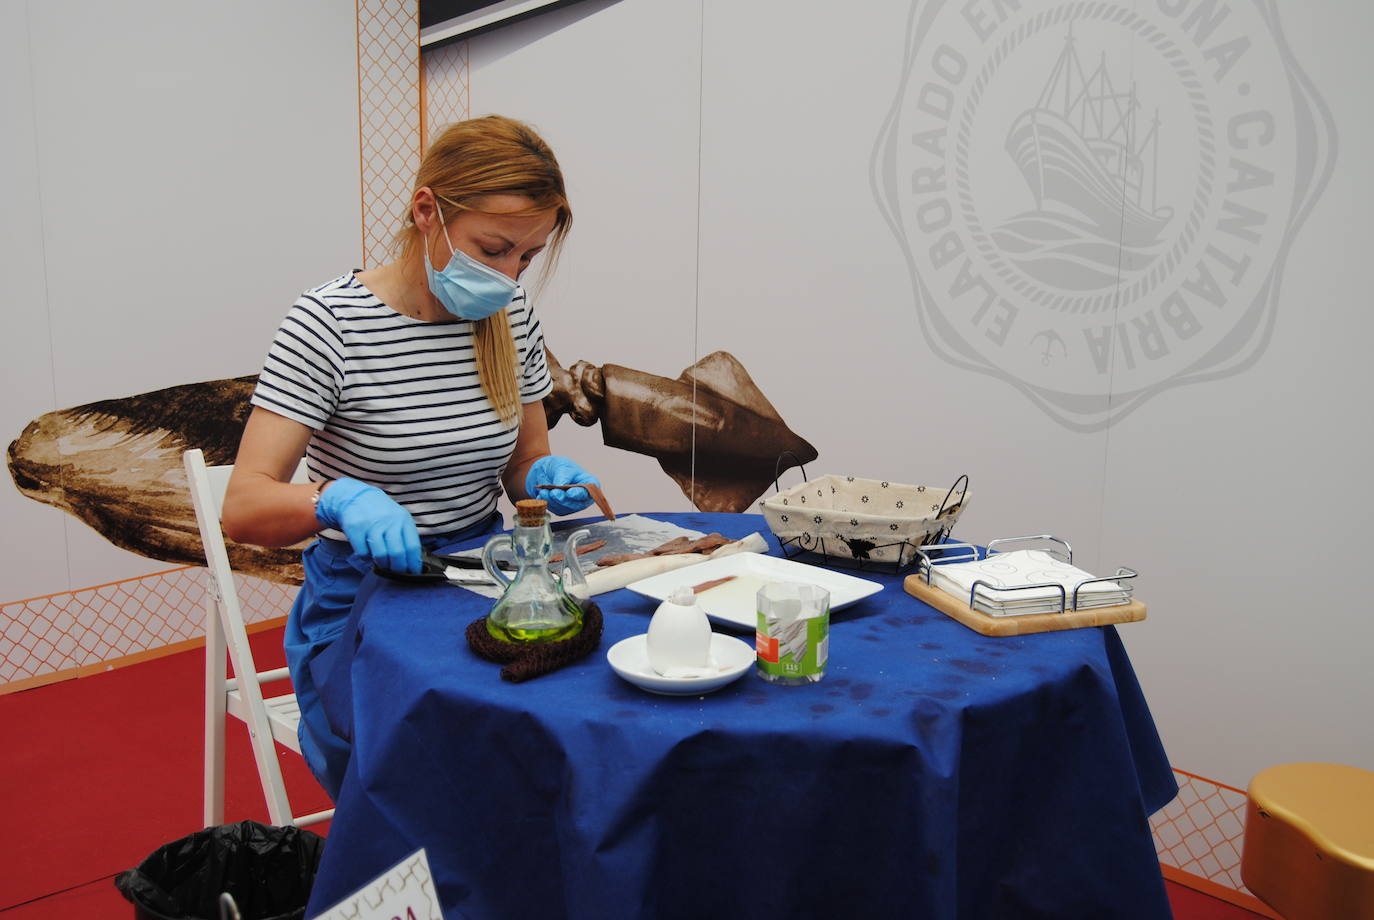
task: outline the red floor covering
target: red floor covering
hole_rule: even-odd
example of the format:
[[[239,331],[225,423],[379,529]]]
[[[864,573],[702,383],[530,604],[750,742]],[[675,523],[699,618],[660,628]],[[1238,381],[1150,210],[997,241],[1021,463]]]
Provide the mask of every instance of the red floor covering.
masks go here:
[[[156,847],[200,829],[203,696],[203,654],[192,650],[89,677],[66,681],[0,697],[0,735],[6,747],[0,763],[0,813],[7,842],[0,863],[0,915],[5,920],[105,920],[133,917],[133,909],[113,887],[113,875],[136,864]],[[268,819],[243,724],[229,718],[225,821]],[[1254,920],[1258,915],[1171,882],[1167,885],[1176,920]],[[281,758],[293,807],[299,814],[329,807],[328,800],[298,756],[288,752]],[[253,636],[254,653],[261,669],[282,665],[280,628]]]
[[[0,770],[0,812],[8,840],[0,870],[0,915],[6,919],[130,917],[133,909],[113,887],[112,875],[134,866],[156,847],[200,829],[202,804],[203,653],[198,650],[171,655],[132,666],[0,697],[0,738],[6,739]],[[243,723],[228,718],[225,821],[269,820]],[[329,808],[329,802],[298,755],[287,751],[281,759],[289,794],[298,814]],[[253,636],[254,654],[260,669],[283,665],[280,628]]]

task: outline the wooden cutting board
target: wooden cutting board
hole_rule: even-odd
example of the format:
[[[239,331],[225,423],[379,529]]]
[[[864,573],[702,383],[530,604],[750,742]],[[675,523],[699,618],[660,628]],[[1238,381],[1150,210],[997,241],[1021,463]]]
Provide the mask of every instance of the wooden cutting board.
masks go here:
[[[904,589],[908,593],[977,632],[989,636],[1012,636],[1138,621],[1146,619],[1147,608],[1141,601],[1133,600],[1126,604],[1084,610],[996,617],[972,608],[964,601],[935,586],[927,584],[919,574],[911,574],[904,581]]]

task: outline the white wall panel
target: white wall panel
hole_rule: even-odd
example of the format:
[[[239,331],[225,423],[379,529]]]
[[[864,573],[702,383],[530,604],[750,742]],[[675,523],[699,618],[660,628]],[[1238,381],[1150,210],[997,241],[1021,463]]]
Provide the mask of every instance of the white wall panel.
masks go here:
[[[30,4],[37,122],[57,400],[64,406],[202,379],[256,372],[278,319],[300,291],[353,266],[359,251],[360,224],[357,185],[357,95],[354,15],[328,2],[214,4],[145,0],[121,5],[70,0]],[[209,332],[215,348],[194,347]]]
[[[356,265],[360,249],[355,11],[321,0],[283,5],[262,0],[231,5],[150,0],[120,4],[56,0],[4,5],[6,149],[17,169],[6,171],[6,262],[28,305],[6,339],[7,366],[27,382],[4,397],[6,443],[42,412],[197,381],[256,373],[279,318],[301,291]],[[72,589],[165,569],[167,565],[119,550],[89,527],[10,488],[1,499],[6,521],[23,528],[28,557],[5,565],[6,600]]]
[[[936,200],[950,203],[954,228],[965,224],[949,181],[933,196],[914,192],[916,170],[951,171],[950,164],[922,161],[908,138],[917,131],[948,131],[948,118],[927,116],[917,106],[930,81],[933,49],[965,43],[960,55],[974,61],[977,41],[963,21],[936,20],[917,29],[905,4],[874,4],[848,10],[843,18],[821,7],[781,3],[707,4],[703,181],[702,327],[704,336],[729,341],[798,431],[813,440],[822,455],[810,472],[831,472],[940,485],[968,472],[974,493],[963,528],[971,536],[1051,531],[1092,543],[1099,527],[1104,436],[1064,430],[998,378],[965,371],[939,358],[927,332],[933,311],[917,306],[917,282],[969,340],[986,340],[990,320],[948,293],[958,267],[928,272],[928,251],[944,231],[922,234],[923,206]],[[980,166],[977,159],[1001,151],[1000,136],[1024,102],[1010,92],[986,97],[975,121],[970,170],[986,173],[974,189],[994,206],[1028,197],[1023,182],[1010,165]],[[1037,93],[1063,40],[1061,27],[1032,58]],[[901,239],[886,224],[884,210],[901,224]],[[890,112],[897,118],[889,136],[882,131]]]
[[[699,10],[696,5],[657,0],[612,3],[589,1],[469,40],[473,116],[499,112],[531,123],[552,146],[564,171],[574,214],[573,230],[556,273],[544,289],[534,288],[549,346],[566,366],[577,360],[617,364],[672,378],[694,362]],[[554,450],[576,458],[601,478],[617,510],[684,510],[690,505],[653,459],[603,447],[599,428],[579,428],[565,417],[551,433]]]
[[[28,10],[22,0],[6,0],[0,4],[0,125],[0,201],[0,254],[11,305],[6,311],[6,334],[0,338],[0,362],[4,366],[5,396],[0,402],[0,429],[6,434],[5,444],[20,432],[30,419],[55,408],[42,230],[43,218],[32,93]],[[17,599],[55,590],[67,584],[63,515],[27,499],[12,487],[0,489],[0,520],[5,521],[6,539],[11,546],[23,546],[22,563],[5,565],[6,599]]]
[[[1374,768],[1374,732],[1368,728],[1374,686],[1365,651],[1374,643],[1374,624],[1352,587],[1362,581],[1365,523],[1374,495],[1367,470],[1373,455],[1367,401],[1373,379],[1367,353],[1374,329],[1363,265],[1373,240],[1367,217],[1374,205],[1360,152],[1374,142],[1374,125],[1366,99],[1371,67],[1358,38],[1374,26],[1370,7],[1355,3],[1326,4],[1318,16],[1299,3],[1278,3],[1262,21],[1243,5],[1234,5],[1235,28],[1244,28],[1259,59],[1278,33],[1326,108],[1306,126],[1287,115],[1292,86],[1252,87],[1246,107],[1274,112],[1277,123],[1292,125],[1270,152],[1280,190],[1301,167],[1301,158],[1321,158],[1316,142],[1326,119],[1335,145],[1334,171],[1308,217],[1281,255],[1282,276],[1271,337],[1248,369],[1225,380],[1188,387],[1159,397],[1113,429],[1106,538],[1115,555],[1139,561],[1151,603],[1151,626],[1131,635],[1131,651],[1175,764],[1240,787],[1267,764],[1302,760],[1333,761]],[[1289,220],[1287,207],[1258,204],[1279,227]]]

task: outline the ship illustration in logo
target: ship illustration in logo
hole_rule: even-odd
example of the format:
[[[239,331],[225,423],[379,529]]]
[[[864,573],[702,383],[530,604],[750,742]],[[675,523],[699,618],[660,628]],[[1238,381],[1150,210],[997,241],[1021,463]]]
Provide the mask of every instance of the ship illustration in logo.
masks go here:
[[[1164,232],[1175,211],[1158,203],[1159,116],[1155,110],[1142,137],[1140,133],[1140,104],[1134,89],[1118,92],[1107,69],[1105,54],[1092,72],[1085,71],[1071,30],[1037,102],[1014,120],[1004,145],[1034,197],[1035,209],[1007,220],[991,234],[1002,254],[1032,278],[1063,290],[1086,292],[1116,285],[1123,274],[1143,270],[1164,247]]]

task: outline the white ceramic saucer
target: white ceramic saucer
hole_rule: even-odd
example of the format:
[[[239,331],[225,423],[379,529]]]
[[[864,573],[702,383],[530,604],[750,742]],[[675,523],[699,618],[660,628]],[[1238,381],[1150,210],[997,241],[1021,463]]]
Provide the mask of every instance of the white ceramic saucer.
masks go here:
[[[649,692],[665,695],[698,695],[718,689],[736,680],[754,665],[756,658],[754,647],[737,638],[713,632],[710,653],[711,659],[720,671],[709,676],[684,678],[664,677],[653,670],[648,659],[646,635],[636,635],[618,642],[607,651],[607,659],[613,670],[623,679]]]

